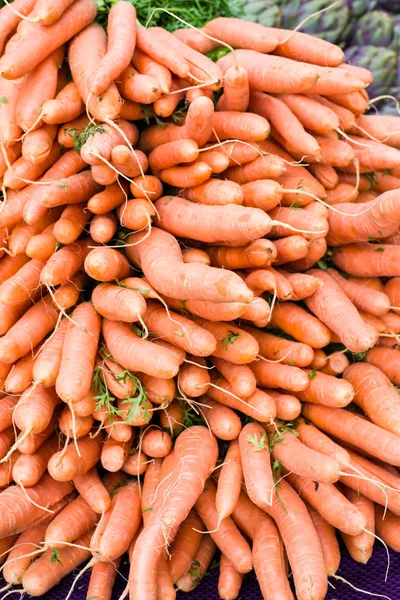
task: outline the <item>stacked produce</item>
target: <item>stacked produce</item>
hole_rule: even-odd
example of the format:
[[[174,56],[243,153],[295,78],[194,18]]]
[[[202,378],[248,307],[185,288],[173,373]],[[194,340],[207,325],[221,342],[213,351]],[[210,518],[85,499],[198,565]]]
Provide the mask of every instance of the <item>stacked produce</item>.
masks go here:
[[[397,345],[400,332],[400,117],[365,116],[371,72],[344,64],[342,49],[319,38],[229,18],[216,18],[201,29],[180,29],[173,34],[159,27],[142,27],[130,2],[117,2],[109,13],[107,33],[96,21],[96,4],[91,0],[18,0],[0,10],[0,175],[2,179],[0,287],[0,551],[6,583],[32,596],[41,596],[86,560],[92,570],[87,597],[109,600],[122,555],[129,552],[130,570],[126,593],[133,600],[173,600],[177,590],[190,591],[199,584],[218,549],[221,553],[219,595],[226,600],[238,597],[243,576],[254,568],[264,599],[292,600],[288,562],[298,600],[322,600],[341,563],[336,529],[354,560],[365,564],[371,558],[376,533],[389,547],[399,551],[400,503],[400,351]],[[206,55],[223,51],[229,51],[215,63]]]

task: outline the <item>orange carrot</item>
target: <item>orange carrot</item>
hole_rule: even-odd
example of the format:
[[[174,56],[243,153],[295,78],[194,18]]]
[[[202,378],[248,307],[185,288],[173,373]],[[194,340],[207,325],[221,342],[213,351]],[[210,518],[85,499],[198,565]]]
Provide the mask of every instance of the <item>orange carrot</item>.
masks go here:
[[[287,268],[295,272],[304,271],[314,266],[325,254],[327,250],[327,244],[325,239],[321,238],[319,239],[313,239],[310,241],[307,256],[302,259],[297,260],[286,264]]]
[[[342,534],[342,537],[347,549],[353,560],[366,564],[371,556],[373,549],[375,539],[373,534],[375,530],[375,522],[374,503],[369,499],[363,496],[359,493],[351,489],[344,487],[343,492],[347,499],[351,502],[365,515],[366,521],[366,531],[354,536],[350,536],[346,534]]]
[[[271,506],[273,496],[274,484],[267,436],[264,429],[260,424],[254,423],[249,423],[243,427],[239,437],[240,454],[246,490],[250,498],[255,504],[266,510],[266,506]],[[257,478],[256,474],[262,472],[262,481]]]
[[[197,587],[206,573],[213,559],[216,549],[216,545],[215,543],[209,534],[204,534],[200,546],[199,550],[189,570],[176,584],[178,589],[180,590],[189,592]]]
[[[85,259],[84,266],[86,272],[89,276],[98,281],[109,281],[122,279],[130,275],[130,266],[128,260],[119,252],[111,248],[104,247],[91,250]]]
[[[21,393],[29,386],[32,381],[32,375],[35,359],[32,354],[29,353],[23,357],[13,365],[11,370],[7,376],[3,389],[7,392],[15,394]]]
[[[143,240],[143,234],[135,234],[128,237],[128,245],[140,240],[140,244],[128,247],[127,252],[128,256],[133,263],[141,267],[150,284],[154,283],[158,292],[167,296],[182,299],[208,300],[212,302],[249,302],[252,298],[252,293],[237,275],[229,271],[223,271],[199,264],[184,264],[180,248],[174,236],[160,229],[153,227],[150,234]]]
[[[256,378],[258,385],[263,387],[282,388],[286,390],[297,392],[304,390],[309,386],[309,380],[306,374],[299,368],[278,363],[270,363],[260,360],[253,363],[251,366],[252,371]]]
[[[232,440],[237,438],[241,429],[241,423],[239,418],[233,410],[207,397],[204,400],[204,405],[201,410],[202,413],[206,422],[215,436],[219,439],[227,441]]]
[[[214,365],[218,370],[228,381],[234,394],[239,396],[242,398],[247,398],[255,392],[256,388],[256,380],[251,370],[245,365],[237,365],[227,361],[227,360],[221,358],[213,357],[212,361]]]
[[[170,90],[172,82],[171,73],[168,68],[160,64],[152,59],[146,54],[137,48],[136,47],[132,60],[133,66],[142,74],[152,77],[158,81],[163,94],[168,94]]]
[[[310,506],[306,505],[319,539],[323,555],[325,565],[328,576],[334,576],[339,568],[341,557],[339,544],[335,534],[335,528],[329,523],[315,510]]]
[[[301,412],[301,404],[297,398],[289,394],[281,393],[275,390],[267,389],[263,389],[268,395],[272,397],[276,405],[277,417],[282,420],[287,420],[289,421],[297,419]]]
[[[92,305],[88,303],[81,303],[74,311],[67,329],[63,345],[60,367],[56,382],[57,394],[66,402],[76,402],[82,399],[89,393],[92,382],[92,377],[100,332],[101,321]],[[76,356],[76,346],[84,348],[84,356]]]
[[[86,473],[99,461],[103,439],[101,435],[91,439],[89,435],[81,438],[77,442],[77,446],[79,450],[79,455],[74,442],[68,445],[66,450],[53,454],[48,464],[48,469],[52,478],[59,482],[63,482],[68,481]]]
[[[207,253],[203,250],[195,248],[190,248],[182,250],[182,256],[185,263],[190,263],[194,262],[207,265],[210,265],[210,259]]]
[[[123,185],[116,183],[106,187],[106,189],[91,197],[88,203],[88,207],[91,212],[95,214],[105,214],[122,204],[125,198]]]
[[[211,178],[204,183],[182,190],[182,196],[194,202],[198,202],[202,204],[217,204],[221,205],[230,204],[242,204],[243,200],[243,194],[240,186],[236,182],[225,180],[220,180],[215,178]]]
[[[202,537],[203,524],[199,516],[192,510],[180,527],[177,535],[171,546],[170,552],[171,556],[169,563],[169,568],[171,576],[172,582],[174,584],[187,573],[199,549]]]
[[[216,495],[216,508],[219,522],[231,515],[235,509],[239,498],[243,473],[242,468],[239,444],[236,439],[230,443],[224,463],[221,468]]]
[[[247,110],[249,101],[249,87],[247,73],[241,66],[233,66],[226,70],[224,81],[224,93],[219,100],[217,106],[217,110],[222,111],[239,111],[244,112]]]
[[[228,248],[221,246],[210,247],[208,250],[212,266],[230,269],[235,269],[261,267],[267,267],[276,259],[276,253],[274,244],[265,239],[258,239],[240,248]]]
[[[101,514],[108,510],[111,505],[111,500],[109,494],[99,478],[96,468],[94,467],[82,475],[74,477],[73,483],[79,493],[82,497],[92,509],[96,513]]]
[[[327,345],[330,340],[330,330],[318,319],[305,311],[299,306],[293,303],[287,302],[276,305],[272,314],[271,323],[293,337],[297,340],[314,348],[321,348]]]
[[[24,486],[25,487],[30,487],[38,483],[38,482],[46,470],[48,461],[54,453],[58,451],[59,447],[58,437],[54,433],[36,452],[30,455],[21,454],[17,459],[13,466],[12,475],[15,482]]]
[[[195,141],[188,139],[184,139],[177,141],[171,141],[156,147],[150,152],[149,159],[150,168],[154,171],[159,171],[176,165],[182,163],[191,162],[197,159],[199,155],[199,149]]]
[[[307,273],[321,279],[323,283],[315,292],[311,297],[305,299],[306,306],[324,323],[333,331],[337,334],[344,345],[354,352],[362,352],[367,350],[375,344],[377,339],[376,333],[366,326],[352,303],[342,291],[340,287],[328,273],[315,269]]]

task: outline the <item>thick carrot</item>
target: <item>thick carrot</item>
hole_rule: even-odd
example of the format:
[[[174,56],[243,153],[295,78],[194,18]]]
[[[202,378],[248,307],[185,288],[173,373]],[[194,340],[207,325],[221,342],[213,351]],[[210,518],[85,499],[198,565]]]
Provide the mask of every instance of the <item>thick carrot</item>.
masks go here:
[[[168,94],[170,90],[172,82],[172,78],[171,73],[168,68],[160,64],[152,59],[146,54],[137,48],[136,48],[133,54],[132,64],[142,74],[152,77],[158,81],[163,94]]]
[[[352,385],[345,381],[334,378],[330,375],[314,370],[306,371],[309,379],[309,387],[304,391],[300,391],[297,395],[302,401],[311,403],[340,408],[347,406],[352,400],[354,396],[354,390]]]
[[[246,490],[250,498],[256,505],[265,510],[267,505],[271,506],[273,499],[274,484],[268,444],[268,439],[264,429],[260,424],[254,423],[249,423],[243,427],[239,437],[240,454]],[[262,477],[261,481],[259,480],[258,473],[262,473]]]
[[[255,107],[254,112],[226,111],[215,112],[213,118],[213,135],[210,140],[220,141],[234,139],[251,142],[255,142],[263,140],[269,136],[270,127],[268,122]]]
[[[122,226],[135,231],[140,231],[151,226],[151,220],[156,213],[154,206],[147,199],[141,198],[134,198],[136,199],[129,200],[118,208],[117,215]]]
[[[129,276],[130,270],[130,266],[128,260],[119,252],[111,248],[103,247],[101,248],[91,250],[85,259],[84,266],[86,272],[89,276],[98,281],[109,281],[121,279]]]
[[[12,304],[26,300],[37,292],[40,284],[40,277],[44,262],[42,261],[33,259],[22,265],[20,269],[14,274],[11,274],[0,286],[0,301],[6,304]]]
[[[189,74],[190,66],[186,59],[181,53],[177,52],[173,46],[166,41],[163,44],[163,49],[160,48],[158,33],[161,29],[153,27],[151,28],[137,27],[137,46],[157,62],[171,70],[175,74],[184,78]]]
[[[5,186],[16,190],[24,188],[28,184],[23,180],[35,181],[55,163],[60,156],[60,147],[56,141],[53,145],[49,154],[45,160],[39,163],[34,164],[27,160],[22,156],[16,160],[4,174],[3,181]],[[23,191],[30,194],[34,187],[30,186],[28,189]]]
[[[46,100],[43,105],[41,114],[43,122],[50,124],[56,124],[65,123],[78,118],[84,110],[84,104],[74,82],[69,82],[57,95],[54,99]]]
[[[149,429],[143,434],[142,441],[142,446],[144,453],[148,456],[152,458],[163,458],[169,454],[172,448],[172,441],[170,436],[165,432],[161,430],[157,429]]]
[[[88,207],[91,212],[95,214],[105,214],[122,204],[126,197],[124,194],[124,185],[116,183],[106,187],[102,192],[100,192],[91,197],[88,203]]]
[[[205,397],[204,401],[204,405],[201,410],[202,413],[206,422],[215,436],[219,439],[229,441],[237,438],[241,429],[241,423],[239,418],[233,410],[226,406],[220,404],[214,400]]]
[[[290,431],[284,432],[274,432],[274,428],[270,427],[269,445],[270,444],[272,458],[279,461],[287,471],[292,472],[304,478],[324,483],[334,483],[339,480],[340,474],[340,467],[336,460],[309,448],[297,439],[297,434]]]
[[[141,240],[139,245],[127,247],[128,256],[134,264],[141,267],[150,284],[154,284],[158,292],[167,296],[181,299],[208,300],[212,302],[250,302],[252,298],[252,293],[243,282],[240,277],[229,271],[224,271],[196,263],[184,264],[180,248],[174,236],[157,228],[153,228],[145,240],[143,234],[135,234],[128,237],[128,244]]]
[[[16,116],[18,125],[27,133],[39,127],[41,122],[41,107],[44,102],[55,98],[59,65],[63,62],[64,56],[64,47],[61,47],[47,57],[37,66],[25,76],[23,87],[19,96],[16,108]]]
[[[194,202],[198,202],[202,204],[212,204],[216,205],[235,204],[242,204],[243,200],[243,194],[241,188],[237,183],[230,181],[212,178],[197,186],[187,188],[182,191],[182,196]]]
[[[124,367],[132,371],[140,371],[158,377],[164,377],[169,378],[173,377],[178,373],[179,367],[178,360],[169,351],[146,340],[139,338],[136,334],[132,333],[128,325],[106,320],[103,323],[103,333],[109,351],[117,362]]]
[[[0,495],[0,504],[2,508],[1,512],[0,525],[1,537],[24,531],[31,523],[48,514],[40,508],[31,503],[29,499],[33,500],[38,504],[45,507],[50,507],[72,492],[72,485],[68,482],[56,482],[51,478],[49,474],[44,474],[40,481],[34,486],[26,490],[27,497],[18,486],[11,486],[5,490]],[[17,511],[15,507],[19,507]]]
[[[238,64],[247,71],[250,88],[271,93],[299,93],[310,90],[316,83],[318,75],[313,66],[294,62],[288,59],[270,55],[264,55],[252,50],[238,50],[233,55],[228,54],[217,62],[224,72],[230,67]]]
[[[52,26],[37,24],[25,23],[23,34],[10,51],[0,62],[0,74],[7,79],[17,79],[28,73],[50,54],[71,38],[92,21],[96,14],[96,5],[90,0],[79,0],[77,4],[73,3]]]
[[[90,170],[82,172],[60,180],[57,184],[50,184],[42,190],[42,204],[48,208],[68,204],[75,204],[88,201],[94,194],[100,191],[100,186],[94,179]]]
[[[181,140],[168,142],[160,145],[150,152],[149,159],[150,168],[154,171],[159,171],[181,163],[191,162],[197,159],[199,155],[199,148],[195,141],[188,139],[183,139]]]
[[[357,310],[332,277],[327,272],[315,269],[307,273],[322,280],[323,284],[315,292],[311,297],[305,299],[306,306],[324,323],[333,331],[337,334],[344,345],[354,352],[362,352],[367,350],[375,344],[377,339],[376,333],[366,325],[359,315]]]
[[[209,534],[204,534],[199,550],[189,570],[177,583],[177,589],[188,592],[196,588],[204,577],[213,559],[217,546]]]
[[[244,112],[247,110],[249,101],[249,87],[247,74],[246,70],[239,66],[233,66],[226,70],[224,80],[224,92],[218,102],[217,107],[217,111],[239,111]]]
[[[103,158],[109,161],[111,160],[112,149],[118,145],[125,144],[127,139],[131,145],[135,145],[138,139],[139,134],[137,128],[134,124],[119,118],[118,124],[118,128],[108,124],[103,125],[88,138],[81,149],[81,155],[85,162],[92,165],[104,165]]]
[[[334,375],[336,376],[342,374],[350,364],[349,360],[345,354],[334,353],[328,357],[327,364],[320,370],[327,375]]]
[[[312,214],[304,210],[287,207],[278,207],[269,211],[269,216],[273,219],[276,224],[271,228],[270,235],[273,239],[301,233],[307,239],[316,239],[325,237],[328,230],[328,224],[326,219]]]
[[[73,442],[68,445],[66,450],[53,454],[48,464],[48,470],[54,480],[60,482],[68,481],[86,473],[97,463],[100,457],[101,449],[103,441],[103,437],[99,434],[96,438],[92,438],[88,435],[81,438],[77,441],[77,446],[79,450],[79,455]]]
[[[300,369],[298,367],[286,365],[278,363],[271,363],[259,360],[251,364],[252,371],[256,378],[258,385],[263,387],[282,388],[289,391],[298,392],[306,389],[309,384],[309,380],[306,374]]]
[[[92,377],[100,332],[101,320],[93,307],[90,303],[82,303],[74,310],[64,338],[60,367],[56,382],[57,393],[64,402],[76,402],[82,399],[89,393],[92,382]],[[82,348],[83,355],[78,356],[75,351],[77,347]]]
[[[88,434],[93,426],[93,415],[85,416],[78,416],[74,414],[69,406],[65,406],[59,418],[59,426],[60,430],[68,439],[73,437],[80,438]]]
[[[194,204],[182,198],[169,196],[159,199],[155,204],[159,216],[155,221],[169,232],[175,235],[183,235],[189,238],[215,244],[222,241],[242,244],[264,236],[271,228],[269,216],[258,209],[248,208],[231,204],[224,206],[208,206],[200,204]],[[209,220],[213,225],[200,231],[199,222],[205,222]],[[224,214],[224,220],[221,219]]]
[[[384,244],[356,243],[354,244],[349,244],[334,249],[332,260],[337,267],[349,274],[358,277],[380,277],[384,276],[391,277],[395,277],[400,275],[400,271],[397,267],[400,249],[399,251],[399,246]]]
[[[339,128],[339,118],[331,109],[316,102],[312,96],[284,94],[279,97],[299,120],[302,124],[304,128],[315,132],[322,135],[331,131]]]
[[[4,5],[1,10],[0,47],[0,51],[2,52],[6,41],[9,36],[16,28],[20,22],[22,17],[18,15],[27,16],[33,10],[35,1],[31,0],[17,0],[17,2],[12,8],[8,5]]]
[[[246,328],[247,331],[253,335],[259,344],[260,354],[271,361],[278,361],[291,366],[303,367],[309,365],[313,359],[314,354],[312,348],[308,345],[288,340],[279,336],[252,328]]]
[[[82,475],[74,477],[73,483],[78,492],[95,513],[101,514],[105,512],[110,508],[111,504],[110,496],[100,479],[96,468],[94,467]]]
[[[278,269],[279,274],[284,275],[289,282],[292,287],[293,291],[293,299],[302,300],[313,295],[321,284],[319,279],[308,274],[296,273],[289,273],[281,269]]]
[[[328,269],[327,271],[332,278],[338,283],[343,291],[357,308],[376,316],[381,316],[388,312],[392,300],[385,294],[379,291],[372,290],[367,294],[365,294],[365,288],[356,282],[346,279],[333,269]]]
[[[205,360],[196,356],[189,356],[190,363],[184,363],[180,368],[178,381],[180,390],[189,397],[198,397],[206,393],[210,382],[210,378]],[[170,426],[174,426],[172,422]]]
[[[145,104],[151,104],[157,100],[161,95],[162,91],[158,81],[152,76],[140,73],[135,70],[132,65],[128,65],[122,72],[119,78],[118,88],[123,98],[127,98],[130,101]]]
[[[20,437],[18,441],[18,450],[23,454],[32,454],[37,451],[40,447],[50,436],[54,432],[58,418],[58,412],[54,411],[53,415],[48,425],[42,432],[38,433],[32,433],[28,435],[24,438]]]
[[[44,299],[39,301],[26,312],[7,332],[1,339],[0,346],[0,360],[9,364],[13,363],[27,354],[33,347],[37,346],[46,335],[52,330],[56,323],[58,315],[58,311],[53,307],[51,296],[45,296]]]
[[[133,6],[128,2],[123,2],[111,7],[108,17],[107,32],[108,36],[107,51],[97,68],[90,81],[89,86],[90,91],[96,95],[103,94],[129,64],[132,57],[135,46],[136,38],[136,12]]]
[[[138,320],[145,315],[147,305],[142,296],[133,290],[110,284],[104,283],[95,287],[92,298],[93,305],[97,312],[102,316],[108,319],[126,322],[133,322]]]
[[[335,534],[335,530],[333,526],[324,519],[314,508],[306,505],[319,539],[324,559],[326,569],[328,576],[334,576],[339,568],[341,557],[339,544]]]
[[[76,540],[76,545],[80,547],[63,547],[58,551],[59,561],[49,567],[50,560],[53,550],[49,549],[33,564],[29,568],[24,574],[22,584],[28,593],[32,596],[41,596],[55,586],[65,576],[70,573],[83,562],[90,557],[90,550],[88,549],[92,530]]]
[[[321,348],[327,345],[330,341],[330,330],[320,320],[308,313],[298,305],[290,302],[284,302],[275,306],[271,319],[272,325],[277,326],[285,332],[293,337],[297,340],[314,348]]]
[[[218,582],[218,592],[220,597],[224,600],[235,600],[239,595],[243,577],[243,575],[239,573],[223,553],[220,560],[220,570]]]
[[[45,531],[50,520],[49,517],[38,524],[29,526],[19,537],[17,541],[11,549],[3,568],[3,576],[6,581],[13,585],[19,585],[24,574],[31,564],[31,556],[24,556],[37,550],[37,545],[44,541]]]
[[[343,470],[348,470],[350,466],[350,455],[346,450],[334,442],[327,436],[311,424],[306,424],[302,419],[298,424],[296,429],[299,435],[299,440],[307,446],[336,460]]]
[[[317,487],[313,481],[303,478],[293,473],[288,475],[287,479],[294,488],[301,496],[305,500],[329,523],[344,533],[351,535],[356,535],[360,534],[367,524],[365,515],[355,506],[331,483],[320,483]]]
[[[98,516],[80,495],[78,496],[55,517],[48,526],[46,530],[45,537],[46,547],[51,548],[55,547],[60,549],[64,547],[63,542],[71,542],[85,534],[93,528],[98,520]]]
[[[351,444],[357,448],[364,450],[373,456],[379,458],[396,466],[400,461],[400,448],[398,444],[397,436],[371,423],[367,420],[357,415],[341,409],[312,404],[305,404],[303,407],[303,413],[306,418],[325,432]],[[339,431],[337,424],[340,420],[341,425]]]
[[[222,358],[213,357],[212,362],[217,369],[228,381],[234,394],[239,396],[242,398],[247,398],[255,392],[256,388],[256,380],[253,373],[247,365],[238,365],[230,362]]]
[[[263,389],[263,391],[273,398],[276,405],[277,417],[282,420],[287,420],[289,421],[297,419],[301,412],[301,404],[298,399],[294,396],[289,394],[278,392],[275,390],[267,389]]]
[[[170,552],[171,556],[169,563],[169,568],[171,576],[172,582],[174,584],[187,573],[199,549],[202,537],[203,524],[196,512],[191,511],[179,529],[176,537],[171,546]]]
[[[208,180],[212,173],[211,167],[205,161],[198,161],[188,166],[177,166],[164,169],[159,172],[159,176],[162,181],[170,185],[178,187],[191,187],[200,185]]]
[[[382,506],[375,505],[375,520],[376,532],[385,542],[389,547],[397,552],[399,551],[398,535],[399,529],[399,516],[394,514],[390,511],[386,511]]]
[[[273,241],[277,251],[277,259],[276,264],[279,265],[285,264],[289,262],[304,258],[308,253],[309,243],[302,235],[294,235],[275,240]]]
[[[218,358],[222,358],[235,364],[244,364],[252,362],[256,357],[258,353],[259,347],[257,342],[252,335],[243,330],[236,327],[233,323],[215,322],[207,321],[199,319],[199,321],[205,329],[212,333],[217,341],[217,345],[212,354]]]
[[[26,136],[23,141],[22,148],[22,155],[31,162],[38,163],[45,161],[49,156],[55,138],[57,134],[57,126],[44,124],[39,128],[26,134]]]
[[[115,234],[117,229],[117,221],[114,213],[110,212],[103,214],[95,215],[91,221],[89,231],[90,231],[90,235],[94,241],[102,244],[106,244],[107,242],[111,241]]]
[[[73,80],[76,85],[81,96],[93,116],[101,121],[106,118],[113,119],[119,114],[120,108],[122,101],[116,86],[112,81],[101,94],[92,94],[92,80],[93,74],[100,66],[106,55],[107,38],[103,28],[96,23],[92,23],[76,36],[75,36],[69,47],[68,54],[68,58]],[[113,36],[113,49],[115,49],[115,39]],[[107,84],[106,78],[101,83]],[[87,48],[92,50],[88,53]]]
[[[242,185],[260,180],[272,178],[279,178],[286,170],[286,166],[282,159],[274,155],[270,154],[261,156],[252,161],[240,166],[233,166],[226,170],[224,174],[226,178]]]
[[[141,590],[145,593],[148,600],[156,600],[156,575],[155,568],[159,558],[163,552],[165,544],[165,531],[169,532],[175,536],[180,524],[185,520],[200,495],[205,496],[202,492],[206,479],[216,462],[218,450],[215,438],[210,434],[206,428],[195,426],[188,429],[179,435],[175,445],[173,462],[168,481],[164,481],[160,484],[158,492],[158,499],[149,517],[148,523],[139,536],[135,545],[130,572],[130,591]],[[142,571],[141,565],[151,565],[151,570]],[[146,572],[146,577],[142,576]]]

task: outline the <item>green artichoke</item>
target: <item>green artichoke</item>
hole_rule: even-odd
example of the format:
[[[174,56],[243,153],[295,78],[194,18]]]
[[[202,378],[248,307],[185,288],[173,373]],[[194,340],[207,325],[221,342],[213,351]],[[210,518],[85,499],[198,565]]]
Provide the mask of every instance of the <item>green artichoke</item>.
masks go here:
[[[348,43],[352,46],[380,46],[388,48],[393,43],[394,35],[394,21],[391,15],[384,11],[375,10],[367,13],[354,22]]]
[[[324,39],[333,43],[337,43],[342,40],[342,36],[346,29],[350,16],[350,11],[343,0],[338,0],[334,6],[325,12],[312,18],[300,28],[302,32],[308,33]],[[283,26],[287,29],[293,29],[302,21],[307,17],[315,13],[332,5],[331,0],[312,0],[305,2],[302,0],[281,0],[281,7],[283,18]]]
[[[282,23],[282,14],[280,8],[280,0],[247,0],[244,9],[244,18],[249,21],[255,22],[268,27],[280,27]]]
[[[396,52],[388,48],[370,46],[366,46],[353,46],[345,50],[346,60],[351,64],[357,65],[371,70],[374,75],[374,81],[368,87],[368,93],[370,98],[390,93],[390,90],[394,82],[396,76],[397,62]]]

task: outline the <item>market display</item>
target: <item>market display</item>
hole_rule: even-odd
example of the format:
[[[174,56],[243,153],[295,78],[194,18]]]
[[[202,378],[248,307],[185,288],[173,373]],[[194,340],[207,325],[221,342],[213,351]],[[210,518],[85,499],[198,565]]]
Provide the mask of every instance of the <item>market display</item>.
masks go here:
[[[0,239],[0,554],[6,594],[15,589],[36,598],[53,589],[64,577],[80,567],[66,600],[85,571],[91,570],[87,599],[110,600],[120,564],[129,555],[129,580],[121,600],[173,600],[178,590],[189,592],[199,585],[216,556],[220,562],[218,593],[223,600],[238,599],[244,574],[254,571],[265,600],[323,600],[341,562],[339,535],[353,560],[365,564],[372,558],[375,539],[400,552],[400,117],[368,113],[373,76],[369,70],[345,62],[344,50],[330,42],[296,30],[269,27],[232,17],[215,17],[202,27],[143,26],[131,2],[97,3],[92,0],[16,0],[0,9]]]

